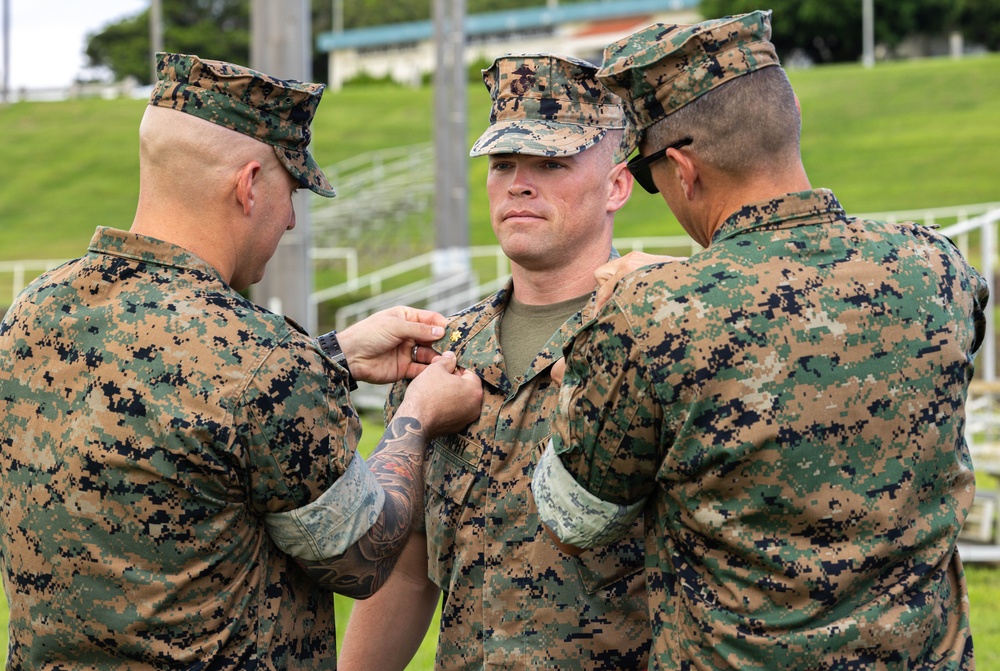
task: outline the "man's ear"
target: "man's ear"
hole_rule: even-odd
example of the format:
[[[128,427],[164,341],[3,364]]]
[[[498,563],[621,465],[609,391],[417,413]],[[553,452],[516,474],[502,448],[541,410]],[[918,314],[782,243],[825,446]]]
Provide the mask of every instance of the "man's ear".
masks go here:
[[[614,166],[609,174],[611,185],[607,208],[608,213],[614,213],[621,209],[628,201],[632,192],[634,180],[631,174],[627,168],[627,164],[623,162]]]
[[[236,198],[243,210],[244,216],[250,216],[255,202],[256,195],[255,190],[256,182],[261,173],[261,164],[258,160],[253,160],[244,165],[237,174],[235,189]]]
[[[670,148],[667,152],[667,158],[674,161],[676,170],[676,175],[680,182],[685,198],[690,201],[694,198],[700,173],[697,163],[692,156],[678,149]]]

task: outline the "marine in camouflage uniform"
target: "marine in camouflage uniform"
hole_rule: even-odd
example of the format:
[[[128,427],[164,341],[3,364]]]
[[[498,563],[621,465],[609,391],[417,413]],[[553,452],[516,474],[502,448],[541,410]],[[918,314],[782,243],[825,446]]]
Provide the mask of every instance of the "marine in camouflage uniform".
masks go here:
[[[309,660],[312,668],[333,668],[335,652],[333,600],[271,542],[260,519],[267,514],[298,508],[321,496],[346,469],[361,429],[349,402],[342,372],[303,334],[234,293],[211,266],[173,245],[104,227],[95,234],[89,254],[38,279],[14,305],[0,327],[0,343],[10,355],[0,377],[3,488],[4,578],[10,604],[10,667],[110,668],[114,657],[125,668],[155,668],[211,660],[211,668],[247,668],[266,651],[274,651],[266,668],[290,668]]]
[[[8,669],[105,669],[332,669],[336,664],[333,598],[303,566],[343,555],[390,510],[386,491],[355,450],[361,427],[348,395],[348,373],[292,322],[262,309],[238,295],[218,268],[180,246],[145,235],[99,227],[86,255],[38,278],[19,297],[0,324],[0,566],[10,607]],[[238,66],[166,53],[150,106],[168,106],[272,144],[281,162],[271,161],[283,179],[332,196],[328,183],[307,152],[309,126],[322,86],[274,79]],[[190,122],[180,114],[169,123]],[[291,188],[283,188],[289,209]]]
[[[566,542],[585,548],[618,539],[639,510],[647,516],[647,576],[654,641],[652,669],[971,669],[974,665],[965,579],[955,540],[975,494],[972,466],[964,437],[966,393],[983,333],[987,286],[950,241],[927,227],[848,218],[830,190],[812,189],[747,202],[719,222],[706,249],[685,260],[652,266],[627,275],[608,302],[567,347],[566,368],[552,440],[535,471],[533,488],[543,520]],[[722,85],[767,67],[782,77],[770,44],[769,11],[687,26],[653,26],[609,48],[600,77],[623,98],[635,141],[647,152],[666,145],[648,141],[660,130],[682,134],[676,113],[697,99],[725,95]],[[685,224],[700,232],[696,203],[674,179],[688,179],[702,136],[693,135],[688,156],[678,149],[659,165],[657,185]]]
[[[425,548],[419,548],[424,574],[413,579],[433,582],[444,594],[435,666],[443,670],[504,669],[617,670],[646,668],[649,647],[640,520],[617,542],[575,558],[559,551],[542,526],[529,490],[531,474],[550,434],[549,421],[556,407],[557,391],[549,374],[564,345],[581,326],[580,312],[590,293],[568,301],[576,303],[562,327],[546,331],[543,345],[524,370],[512,370],[501,346],[501,323],[512,302],[528,290],[514,255],[514,278],[505,288],[452,318],[448,334],[434,347],[456,352],[460,365],[475,372],[485,382],[482,416],[460,433],[434,440],[425,465]],[[543,54],[520,54],[501,57],[482,73],[493,100],[490,125],[473,147],[472,156],[491,155],[491,169],[515,170],[514,155],[564,157],[589,150],[611,130],[620,133],[623,126],[620,104],[593,78],[597,68],[583,61]],[[384,589],[370,600],[355,605],[344,642],[343,669],[372,668],[371,657],[353,653],[363,642],[375,648],[397,645],[390,636],[383,641],[377,638],[402,626],[384,624],[387,613],[402,611],[412,618],[412,600],[402,595],[386,601],[402,568],[403,560]],[[594,286],[593,269],[611,255],[609,220],[607,237],[589,266],[578,262],[565,273],[576,273],[586,293]],[[392,417],[404,389],[398,384],[387,401],[387,417]],[[519,208],[542,208],[526,195]],[[586,187],[597,192],[602,188],[594,176]],[[491,190],[491,210],[502,208]],[[378,669],[397,667],[375,662]],[[569,237],[556,245],[566,248]]]

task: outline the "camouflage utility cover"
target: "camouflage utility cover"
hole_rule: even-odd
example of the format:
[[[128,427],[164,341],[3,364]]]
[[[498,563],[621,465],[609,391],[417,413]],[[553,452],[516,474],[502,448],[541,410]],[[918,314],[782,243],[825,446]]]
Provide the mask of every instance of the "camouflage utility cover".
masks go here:
[[[965,436],[965,400],[984,326],[985,282],[946,238],[923,226],[849,219],[830,191],[816,189],[746,205],[722,224],[709,247],[685,260],[651,266],[627,276],[595,320],[585,325],[567,350],[567,369],[553,432],[554,452],[571,475],[534,484],[557,504],[539,503],[544,519],[574,518],[573,490],[581,486],[604,501],[622,505],[647,500],[647,578],[653,627],[655,669],[972,669],[973,661],[966,583],[954,543],[974,497],[974,475]]]
[[[206,668],[217,669],[329,669],[335,665],[334,602],[267,535],[263,516],[300,508],[328,490],[350,464],[361,428],[347,396],[346,375],[304,334],[233,292],[211,266],[177,246],[122,231],[99,227],[87,255],[44,275],[25,290],[0,324],[0,565],[10,608],[10,669],[121,669]]]
[[[323,196],[332,197],[337,195],[308,150],[311,137],[310,125],[314,117],[325,85],[278,79],[242,66],[214,60],[202,60],[198,56],[163,52],[157,54],[157,80],[148,105],[177,110],[203,119],[272,145],[278,158],[290,173],[305,187]]]
[[[438,351],[455,350],[459,365],[474,371],[483,380],[484,398],[482,417],[460,434],[435,439],[425,464],[425,528],[428,542],[429,576],[446,594],[441,616],[436,668],[445,671],[543,668],[564,671],[646,669],[650,638],[643,578],[643,546],[641,519],[620,542],[573,558],[560,552],[542,527],[529,490],[533,466],[549,438],[549,420],[556,407],[557,392],[549,373],[565,342],[580,325],[579,314],[571,318],[534,359],[523,381],[513,380],[505,374],[497,329],[511,289],[507,288],[453,318],[446,336],[436,344]],[[403,385],[396,385],[389,399],[387,412],[391,415],[402,399]]]
[[[636,149],[650,126],[711,90],[732,79],[779,62],[773,45],[770,41],[770,9],[690,25],[654,24],[606,47],[603,66],[597,74],[599,80],[622,99],[628,126],[619,156],[622,161]]]
[[[470,156],[510,153],[543,156],[564,156],[576,154],[598,143],[609,129],[624,129],[624,115],[619,100],[596,80],[597,67],[583,60],[549,54],[518,54],[499,57],[490,68],[483,70],[483,79],[493,101],[490,118],[490,125],[473,146]]]

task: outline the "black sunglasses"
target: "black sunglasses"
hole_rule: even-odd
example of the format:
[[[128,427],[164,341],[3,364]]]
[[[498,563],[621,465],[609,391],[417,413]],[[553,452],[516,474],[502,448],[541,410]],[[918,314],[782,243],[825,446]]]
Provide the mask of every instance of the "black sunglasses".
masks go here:
[[[645,190],[651,194],[655,194],[659,192],[652,178],[650,167],[654,162],[664,157],[669,149],[678,149],[693,143],[693,138],[687,137],[665,147],[647,156],[638,155],[627,162],[627,167],[635,179]]]

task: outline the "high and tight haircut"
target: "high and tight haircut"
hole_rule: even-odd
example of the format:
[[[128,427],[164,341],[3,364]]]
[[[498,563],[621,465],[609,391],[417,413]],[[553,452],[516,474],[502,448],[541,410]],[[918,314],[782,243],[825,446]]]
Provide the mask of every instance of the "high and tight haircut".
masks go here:
[[[771,65],[733,79],[708,92],[649,128],[643,152],[649,153],[687,137],[692,138],[691,150],[707,164],[731,176],[745,176],[799,157],[801,119],[792,87],[783,68]]]
[[[608,129],[600,140],[594,145],[587,150],[602,154],[602,160],[607,163],[607,168],[610,170],[616,163],[614,159],[616,150],[619,148],[624,131],[620,129]]]

